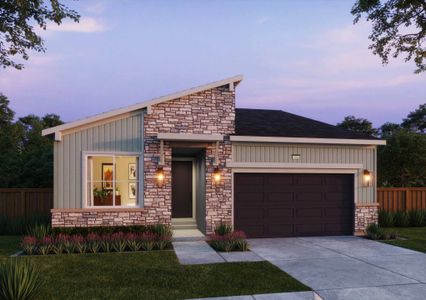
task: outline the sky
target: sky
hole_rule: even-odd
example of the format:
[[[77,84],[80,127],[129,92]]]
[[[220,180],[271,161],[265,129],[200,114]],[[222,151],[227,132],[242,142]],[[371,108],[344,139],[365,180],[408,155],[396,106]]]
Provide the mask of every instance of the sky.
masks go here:
[[[334,124],[348,115],[370,119],[376,127],[388,121],[400,123],[407,114],[426,101],[426,74],[414,75],[415,64],[393,59],[389,65],[383,66],[379,57],[373,55],[368,48],[371,26],[365,21],[354,25],[350,10],[355,0],[256,1],[252,0],[205,1],[201,0],[163,1],[103,1],[99,0],[63,1],[67,6],[78,11],[81,16],[80,23],[65,22],[60,26],[49,24],[46,31],[37,29],[44,39],[47,51],[43,53],[30,52],[30,60],[26,62],[24,70],[0,69],[0,91],[8,97],[18,118],[30,114],[43,115],[49,113],[58,114],[66,122],[122,107],[243,73],[244,79],[236,90],[236,107],[279,109]]]

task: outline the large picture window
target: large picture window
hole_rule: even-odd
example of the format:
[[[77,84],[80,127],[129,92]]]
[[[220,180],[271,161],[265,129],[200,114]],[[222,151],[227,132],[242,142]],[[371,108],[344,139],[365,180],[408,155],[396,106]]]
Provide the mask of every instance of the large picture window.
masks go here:
[[[86,156],[86,167],[87,171],[85,184],[86,188],[86,202],[88,207],[134,207],[138,206],[138,185],[139,181],[138,166],[138,156],[110,155],[100,155],[90,155]]]

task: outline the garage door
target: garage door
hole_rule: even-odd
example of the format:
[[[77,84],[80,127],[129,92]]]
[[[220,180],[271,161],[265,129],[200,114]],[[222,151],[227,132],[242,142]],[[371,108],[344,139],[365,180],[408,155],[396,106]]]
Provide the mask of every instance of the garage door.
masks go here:
[[[353,175],[341,174],[256,174],[240,173],[234,175],[234,219],[236,229],[244,230],[249,237],[277,237],[300,236],[340,235],[353,234],[353,205],[354,199],[353,182]]]

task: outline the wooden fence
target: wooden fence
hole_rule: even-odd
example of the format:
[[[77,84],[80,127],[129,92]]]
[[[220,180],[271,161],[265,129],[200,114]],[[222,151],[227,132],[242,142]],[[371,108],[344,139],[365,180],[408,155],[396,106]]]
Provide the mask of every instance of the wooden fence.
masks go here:
[[[380,205],[380,209],[393,212],[400,210],[408,211],[418,209],[422,209],[426,210],[426,188],[377,188],[377,198]]]
[[[0,216],[3,216],[11,218],[16,217],[26,217],[38,214],[48,214],[53,207],[53,189],[31,188],[9,188],[3,189],[0,189]]]

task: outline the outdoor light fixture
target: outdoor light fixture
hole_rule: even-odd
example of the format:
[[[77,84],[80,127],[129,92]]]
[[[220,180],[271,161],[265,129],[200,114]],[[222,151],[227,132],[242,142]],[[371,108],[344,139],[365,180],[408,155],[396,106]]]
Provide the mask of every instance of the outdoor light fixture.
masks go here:
[[[291,156],[293,160],[299,160],[301,157],[301,155],[299,154],[292,154]]]
[[[215,184],[218,185],[220,183],[221,179],[221,174],[220,170],[218,166],[216,166],[213,173],[213,179]]]
[[[363,172],[363,174],[364,186],[368,187],[371,186],[372,182],[372,173],[368,170],[366,168]]]
[[[156,173],[157,184],[158,186],[162,186],[164,182],[165,176],[164,171],[162,166],[158,166]]]

